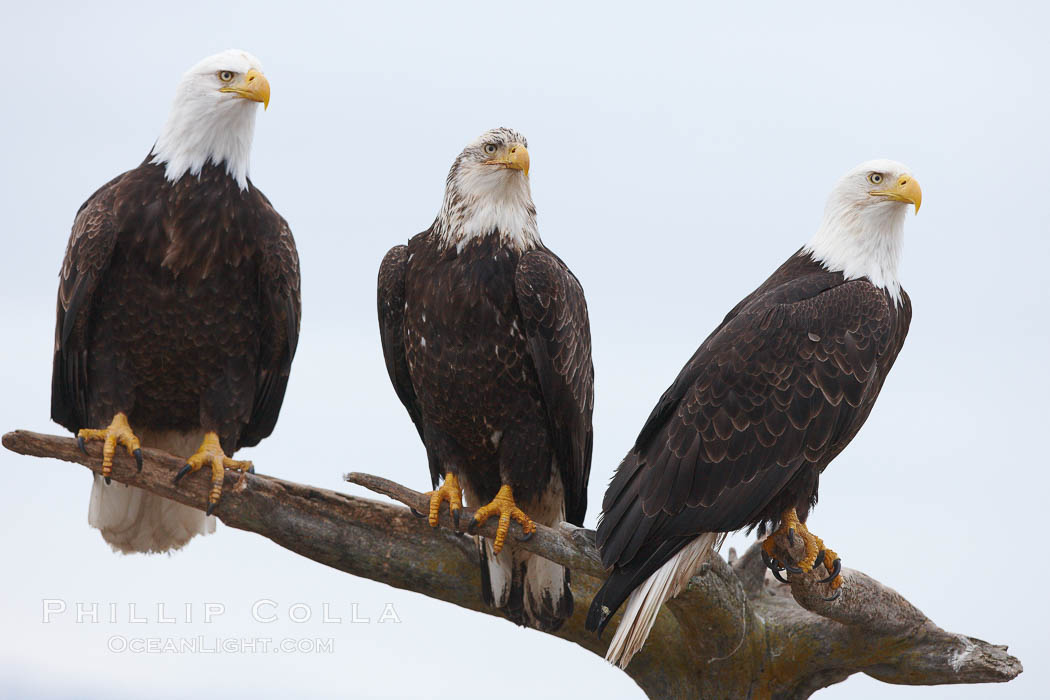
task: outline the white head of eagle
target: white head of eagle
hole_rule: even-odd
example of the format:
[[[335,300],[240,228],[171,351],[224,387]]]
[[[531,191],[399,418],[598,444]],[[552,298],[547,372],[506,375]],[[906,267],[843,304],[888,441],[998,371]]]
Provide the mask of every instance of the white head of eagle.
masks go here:
[[[841,178],[829,196],[821,225],[803,251],[831,271],[842,272],[846,279],[868,278],[875,287],[886,289],[896,302],[900,304],[900,285],[898,269],[901,254],[903,225],[908,205],[914,205],[916,213],[920,209],[922,194],[919,185],[905,165],[891,160],[878,159],[862,163]]]
[[[487,131],[465,147],[453,164],[448,175],[443,203],[432,228],[445,246],[455,245],[459,251],[470,242],[493,234],[498,235],[502,245],[509,245],[521,252],[536,247],[540,242],[528,176],[530,162],[526,138],[514,130],[502,127]]]
[[[181,79],[167,121],[152,151],[152,163],[165,165],[165,178],[173,183],[186,174],[197,175],[207,163],[226,166],[226,172],[235,179],[242,190],[247,189],[248,168],[258,103],[269,105],[270,85],[257,58],[244,50],[230,49],[204,59],[188,70]]]

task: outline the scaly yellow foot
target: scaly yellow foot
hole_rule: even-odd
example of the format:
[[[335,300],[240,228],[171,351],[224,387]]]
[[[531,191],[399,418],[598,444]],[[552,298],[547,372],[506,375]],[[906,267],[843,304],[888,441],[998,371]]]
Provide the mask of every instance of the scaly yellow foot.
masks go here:
[[[786,582],[780,575],[780,570],[786,570],[790,573],[805,573],[811,571],[818,566],[824,565],[829,574],[826,578],[820,579],[817,583],[830,583],[830,587],[836,592],[828,601],[838,597],[843,581],[841,574],[841,560],[835,552],[825,547],[822,539],[812,534],[805,525],[799,521],[795,508],[782,513],[780,528],[766,538],[762,545],[763,558],[777,579]],[[775,557],[776,537],[785,534],[790,544],[794,544],[794,536],[800,536],[806,551],[803,557],[796,565],[781,564]]]
[[[119,412],[113,418],[109,426],[104,429],[82,429],[78,431],[77,440],[80,449],[86,453],[85,441],[103,441],[103,449],[102,474],[107,484],[111,483],[111,476],[113,461],[117,443],[123,445],[136,460],[137,469],[141,471],[143,464],[140,442],[131,429],[126,416],[123,412]]]
[[[214,432],[207,432],[200,447],[196,453],[187,459],[186,463],[174,478],[174,483],[178,483],[180,479],[188,473],[198,471],[207,464],[211,466],[212,478],[212,484],[206,514],[211,515],[221,496],[223,482],[226,468],[255,473],[251,462],[234,460],[226,456],[221,447],[218,435]]]
[[[450,472],[445,475],[444,483],[437,489],[426,493],[429,498],[429,505],[428,522],[431,527],[438,527],[440,506],[443,501],[448,501],[450,513],[457,528],[459,527],[460,512],[462,508],[462,491],[457,476]]]
[[[536,528],[530,517],[518,508],[514,500],[511,487],[505,483],[491,502],[476,511],[472,527],[481,526],[489,517],[499,514],[499,522],[495,539],[493,543],[493,552],[498,554],[504,545],[509,528],[510,520],[514,519],[520,524],[525,535],[524,539],[528,539],[535,532]]]

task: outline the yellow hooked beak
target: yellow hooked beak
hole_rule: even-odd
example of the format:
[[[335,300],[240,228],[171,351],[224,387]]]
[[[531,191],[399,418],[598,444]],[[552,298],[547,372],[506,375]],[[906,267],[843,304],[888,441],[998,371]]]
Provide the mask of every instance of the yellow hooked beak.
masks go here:
[[[921,206],[922,198],[922,194],[921,189],[917,181],[909,175],[902,175],[898,180],[896,185],[891,189],[879,191],[872,191],[869,195],[885,197],[893,201],[904,202],[914,204],[916,214]]]
[[[509,146],[505,157],[501,158],[495,158],[484,162],[484,164],[495,165],[500,165],[508,168],[521,170],[527,177],[529,173],[530,161],[529,153],[524,145],[516,143]]]
[[[233,93],[242,98],[263,103],[266,110],[270,97],[270,85],[266,77],[259,71],[252,69],[245,74],[243,80],[238,84],[220,88],[219,92]]]

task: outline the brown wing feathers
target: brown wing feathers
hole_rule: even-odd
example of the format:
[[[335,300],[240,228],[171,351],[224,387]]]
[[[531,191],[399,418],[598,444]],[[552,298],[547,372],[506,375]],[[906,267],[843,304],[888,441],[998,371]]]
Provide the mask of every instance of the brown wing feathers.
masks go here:
[[[566,492],[566,517],[569,522],[582,526],[587,502],[586,488],[589,476],[592,449],[593,371],[588,313],[582,288],[578,281],[558,257],[546,250],[535,250],[524,255],[518,265],[515,277],[515,292],[529,342],[530,354],[537,372]]]
[[[111,181],[91,196],[77,213],[62,269],[58,298],[52,393],[52,418],[72,431],[87,426],[88,420],[108,420],[114,410],[127,410],[134,400],[114,400],[117,385],[123,397],[134,396],[142,386],[157,386],[166,381],[171,365],[148,360],[171,349],[149,345],[159,337],[180,338],[185,344],[225,342],[221,350],[237,360],[231,364],[215,358],[213,367],[198,367],[202,385],[226,373],[229,382],[200,395],[218,424],[238,423],[224,439],[240,438],[228,449],[255,444],[272,432],[282,403],[298,339],[300,311],[299,263],[294,241],[286,223],[256,187],[241,192],[221,167],[207,166],[198,178],[185,178],[174,184],[165,180],[162,167],[147,162]],[[170,287],[183,282],[191,291],[208,287],[208,301],[185,294],[175,303],[154,309],[142,293],[156,275],[171,275]],[[140,401],[136,407],[155,430],[173,429],[199,420],[202,409],[189,405],[178,417]],[[211,327],[197,322],[204,311],[228,306],[217,318],[251,324],[237,330]],[[123,304],[121,322],[131,326],[105,329],[101,334],[91,326],[113,321],[114,305]],[[114,345],[108,338],[121,339],[130,327],[137,337]],[[243,412],[235,404],[242,392],[247,402]],[[89,359],[99,372],[89,378]],[[106,318],[97,317],[101,307],[109,308]],[[201,386],[186,387],[186,391],[200,391]],[[215,265],[225,265],[217,276]]]
[[[298,255],[291,232],[286,222],[271,208],[272,213],[281,223],[278,235],[266,240],[262,248],[260,271],[260,292],[264,302],[264,322],[270,331],[265,334],[259,366],[255,399],[249,423],[242,432],[240,444],[245,447],[255,445],[272,432],[276,424],[290,376],[291,365],[297,348],[300,327],[301,309],[300,280]]]
[[[117,177],[96,191],[77,212],[61,270],[56,312],[56,337],[53,362],[51,418],[71,431],[85,427],[87,419],[86,333],[87,323],[85,308],[89,305],[99,280],[108,265],[117,237],[117,229],[112,220],[118,185],[126,174]]]

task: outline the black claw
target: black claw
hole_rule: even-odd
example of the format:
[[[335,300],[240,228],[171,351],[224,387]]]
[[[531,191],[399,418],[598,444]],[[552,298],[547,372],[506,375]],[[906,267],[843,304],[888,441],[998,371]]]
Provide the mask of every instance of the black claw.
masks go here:
[[[763,549],[760,550],[764,564],[772,573],[775,578],[779,581],[786,584],[790,582],[780,574],[783,569],[776,560],[772,559]]]
[[[215,503],[209,502],[209,503],[206,510],[206,515],[211,516],[217,504]]]
[[[523,535],[520,537],[516,537],[517,541],[521,542],[525,542],[531,539],[535,532],[534,530],[529,532],[523,532]]]
[[[825,550],[821,549],[818,554],[813,565],[814,569],[820,566],[824,562],[825,554]]]
[[[784,569],[789,573],[794,574],[800,574],[804,571],[800,568],[784,563],[783,565]]]
[[[761,549],[761,555],[765,566],[771,570],[782,571],[783,567],[780,565],[779,561],[769,556],[764,549]]]
[[[173,483],[177,484],[191,469],[191,465],[187,463],[180,470],[173,479]]]
[[[140,448],[136,448],[133,452],[133,456],[135,457],[137,469],[140,473],[143,467],[143,460],[142,453]]]
[[[841,571],[841,559],[836,558],[833,563],[831,571],[827,577],[818,581],[818,583],[829,583],[837,577]]]
[[[77,444],[80,450],[85,454],[87,454],[86,445],[84,438],[78,435],[76,439],[77,440]]]
[[[456,509],[451,511],[452,518],[454,525],[457,530],[460,528],[461,511],[460,507]]]
[[[254,474],[256,473],[255,470],[254,464],[253,464],[247,469],[248,473]]]
[[[427,517],[426,515],[418,511],[414,508],[410,506],[410,510],[412,514],[418,518],[423,518]]]
[[[104,479],[104,481],[106,485],[110,485],[111,483],[111,477],[107,476],[105,476]]]
[[[795,543],[795,535],[794,528],[790,528],[787,535],[789,544],[789,546],[793,547]]]
[[[472,535],[476,533],[476,529],[478,524],[476,520],[472,518],[466,529],[467,533]]]
[[[841,588],[835,590],[835,592],[830,596],[822,599],[825,601],[830,602],[836,600],[841,594]]]

